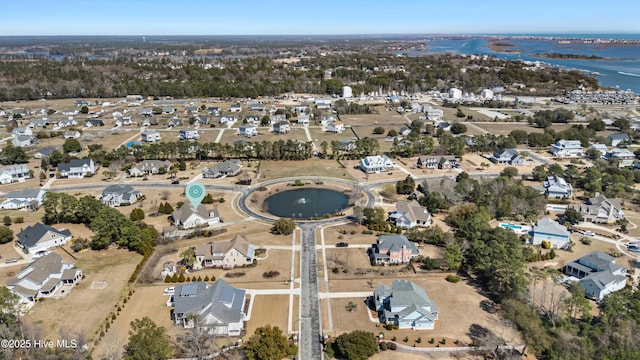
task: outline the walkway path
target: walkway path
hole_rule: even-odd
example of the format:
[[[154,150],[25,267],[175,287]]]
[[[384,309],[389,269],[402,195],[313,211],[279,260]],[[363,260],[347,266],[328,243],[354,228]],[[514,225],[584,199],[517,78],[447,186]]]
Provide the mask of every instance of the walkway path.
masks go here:
[[[215,143],[219,143],[224,133],[225,129],[221,129],[220,128],[219,133],[214,141]]]

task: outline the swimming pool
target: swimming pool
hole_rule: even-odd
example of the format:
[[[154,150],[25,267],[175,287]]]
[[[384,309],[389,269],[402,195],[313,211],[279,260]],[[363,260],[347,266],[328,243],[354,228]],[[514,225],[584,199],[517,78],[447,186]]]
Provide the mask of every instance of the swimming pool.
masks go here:
[[[497,226],[507,229],[511,230],[516,233],[519,234],[524,234],[528,233],[532,230],[531,226],[524,225],[520,225],[508,223],[499,223],[499,225]]]

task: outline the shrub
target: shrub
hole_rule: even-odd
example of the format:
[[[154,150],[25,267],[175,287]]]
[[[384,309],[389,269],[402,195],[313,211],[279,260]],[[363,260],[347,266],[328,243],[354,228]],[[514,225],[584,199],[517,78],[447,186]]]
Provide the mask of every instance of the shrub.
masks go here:
[[[433,344],[435,342],[434,338],[431,338],[428,342],[429,344]]]
[[[18,224],[20,223],[24,223],[24,217],[20,216],[21,217],[17,217],[14,219],[14,223]]]
[[[281,274],[277,271],[266,271],[268,272],[264,272],[262,276],[265,278],[272,278],[280,275]]]
[[[587,237],[584,237],[580,240],[582,244],[587,245],[591,245],[592,241],[591,239]]]
[[[395,335],[394,335],[391,340],[393,341],[397,341],[397,339]]]
[[[404,337],[403,342],[405,342],[405,343],[409,341],[409,339],[406,335],[405,338]]]
[[[380,350],[385,351],[387,350],[387,343],[385,342],[380,342]]]
[[[541,247],[544,249],[550,249],[551,245],[551,243],[549,241],[545,240],[544,239],[541,243]]]
[[[394,351],[397,350],[397,344],[392,342],[388,344],[388,347],[389,349]]]
[[[416,340],[417,343],[421,343],[422,342],[421,337],[418,337]]]
[[[442,338],[444,339],[441,339],[439,343],[444,345],[445,343],[446,345],[446,339]]]
[[[446,280],[449,282],[453,283],[457,283],[461,280],[459,276],[455,275],[447,275]]]

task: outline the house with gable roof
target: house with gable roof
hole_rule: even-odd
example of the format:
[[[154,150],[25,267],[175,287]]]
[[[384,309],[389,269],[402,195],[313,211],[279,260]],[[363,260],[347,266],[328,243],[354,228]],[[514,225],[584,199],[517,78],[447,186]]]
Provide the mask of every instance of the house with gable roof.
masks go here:
[[[609,199],[597,192],[595,197],[589,199],[586,204],[573,205],[573,208],[579,211],[582,215],[584,221],[596,223],[614,223],[618,220],[624,219],[625,215],[621,207],[620,201],[616,199]]]
[[[523,165],[523,160],[519,153],[517,149],[513,148],[506,148],[502,149],[496,150],[492,154],[487,156],[488,159],[496,164],[521,165]]]
[[[28,188],[19,190],[9,191],[6,196],[7,199],[4,202],[0,203],[0,209],[4,210],[6,209],[15,210],[25,208],[29,210],[35,210],[42,205],[43,198],[46,191],[41,189],[35,188]]]
[[[599,302],[607,295],[611,293],[622,289],[626,286],[627,278],[627,269],[615,263],[615,258],[601,251],[594,251],[566,264],[563,269],[564,274],[577,279],[588,297],[592,298]]]
[[[203,178],[215,178],[223,176],[234,176],[238,174],[242,166],[240,160],[236,159],[230,159],[217,164],[211,167],[206,167],[202,169]]]
[[[605,159],[611,162],[617,162],[619,168],[632,166],[636,158],[634,153],[629,150],[625,148],[614,148],[610,150],[605,154]]]
[[[380,322],[386,324],[395,324],[401,329],[424,330],[431,330],[435,328],[435,323],[438,319],[439,309],[423,289],[413,282],[406,280],[394,280],[391,287],[384,285],[377,286],[373,294],[373,304],[379,315]]]
[[[616,134],[611,134],[608,136],[608,140],[612,143],[611,144],[612,147],[616,147],[620,144],[622,144],[630,142],[630,138],[628,134],[622,133],[614,133]]]
[[[580,140],[569,140],[561,139],[551,146],[549,152],[556,157],[560,158],[571,157],[581,157],[583,154],[583,149],[582,144]]]
[[[194,269],[199,269],[207,267],[215,267],[227,269],[251,265],[253,263],[255,254],[255,246],[251,244],[243,237],[238,235],[229,241],[219,241],[206,243],[195,246],[195,255],[196,259],[194,265]]]
[[[359,165],[360,169],[366,173],[371,173],[386,172],[388,169],[393,167],[394,165],[393,161],[385,155],[375,155],[373,156],[368,156],[360,160]]]
[[[65,229],[59,230],[47,225],[41,223],[37,223],[29,226],[17,234],[17,244],[24,249],[27,253],[34,254],[48,252],[49,249],[66,244],[72,237],[71,232]]]
[[[49,297],[54,296],[61,287],[65,284],[75,284],[82,279],[82,270],[74,267],[72,263],[64,263],[61,256],[55,253],[51,253],[38,258],[19,272],[16,276],[8,279],[7,283],[7,287],[10,291],[19,296],[21,302],[27,303],[35,301],[40,298]]]
[[[235,336],[239,336],[243,328],[245,316],[244,312],[246,291],[242,289],[236,289],[220,278],[211,287],[205,282],[195,282],[176,286],[174,295],[172,295],[172,304],[171,317],[175,324],[188,328],[193,328],[196,324],[193,318],[197,318],[197,325],[206,328],[211,334]]]
[[[172,164],[169,160],[145,160],[140,163],[133,165],[128,171],[129,176],[138,176],[158,174],[162,168],[165,172],[169,170]]]
[[[538,220],[537,225],[533,227],[533,236],[531,240],[533,245],[539,245],[544,241],[549,242],[552,248],[559,249],[566,248],[570,238],[570,233],[565,226],[550,218],[545,218]]]
[[[16,165],[11,165],[0,167],[0,184],[9,184],[13,182],[18,182],[23,181],[30,178],[31,176],[29,171],[28,164],[14,164]]]
[[[141,132],[141,141],[143,142],[150,143],[157,142],[161,140],[161,136],[159,131],[155,129],[149,129]]]
[[[379,235],[375,244],[373,244],[369,250],[369,257],[379,265],[388,264],[402,264],[409,263],[411,259],[417,257],[419,254],[416,244],[408,240],[405,235]]]
[[[257,128],[255,125],[249,124],[244,124],[239,127],[239,134],[246,137],[251,137],[256,136],[258,135]]]
[[[547,178],[543,183],[544,191],[546,197],[553,199],[567,199],[573,197],[573,189],[571,184],[561,177],[555,175],[549,176]]]
[[[431,223],[432,219],[430,214],[425,207],[421,206],[415,199],[410,202],[406,202],[402,201],[396,202],[396,209],[389,214],[390,221],[394,222],[396,226],[401,228],[406,229],[418,226],[419,227],[428,227]]]
[[[290,132],[290,126],[288,122],[286,121],[280,121],[282,122],[278,122],[273,125],[273,132],[277,134],[286,134]]]
[[[86,176],[95,174],[96,170],[95,165],[92,159],[88,158],[82,159],[71,159],[69,163],[58,163],[58,171],[62,177],[65,177],[71,179],[80,179]]]
[[[113,207],[128,205],[135,203],[143,195],[138,191],[134,190],[132,186],[127,184],[123,185],[118,184],[114,184],[107,187],[102,193],[100,198],[101,202],[110,206]]]
[[[195,209],[190,202],[186,202],[171,214],[175,226],[184,229],[191,229],[202,226],[208,226],[220,222],[220,218],[216,209],[207,209],[202,203]]]

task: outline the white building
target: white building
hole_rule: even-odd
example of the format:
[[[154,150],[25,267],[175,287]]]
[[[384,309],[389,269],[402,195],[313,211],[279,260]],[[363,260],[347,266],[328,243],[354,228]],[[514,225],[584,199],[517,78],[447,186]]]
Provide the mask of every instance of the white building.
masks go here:
[[[342,133],[345,129],[345,124],[340,121],[337,121],[330,123],[327,128],[328,133],[329,132],[336,133]]]
[[[184,130],[180,130],[179,137],[180,140],[195,140],[199,139],[198,129],[182,129]]]
[[[66,177],[70,179],[80,179],[86,176],[95,174],[96,170],[93,160],[89,158],[83,159],[73,159],[68,163],[58,163],[58,171],[62,177]]]
[[[394,166],[393,162],[390,158],[385,155],[380,156],[379,154],[374,156],[368,156],[360,160],[359,165],[361,170],[367,173],[373,173],[384,172],[393,167]]]
[[[353,97],[353,95],[352,88],[348,86],[344,86],[342,89],[342,97],[345,98],[349,98]]]
[[[141,136],[141,141],[149,143],[157,142],[161,140],[160,132],[157,130],[154,129],[150,130],[146,130],[142,131]]]
[[[583,148],[580,140],[567,140],[561,139],[551,146],[549,152],[555,156],[560,158],[569,157],[581,157],[583,153]]]
[[[490,100],[493,98],[494,94],[493,90],[485,89],[481,91],[480,97],[484,100]]]
[[[59,230],[47,225],[36,223],[36,224],[29,226],[19,233],[17,235],[17,239],[16,243],[28,253],[33,254],[43,253],[48,251],[52,248],[66,244],[71,238],[71,232],[65,229]]]
[[[462,92],[461,90],[456,88],[453,88],[449,90],[449,98],[452,99],[460,99],[462,96]]]
[[[246,124],[245,125],[241,125],[239,128],[239,134],[246,137],[251,137],[259,135],[258,134],[256,125]]]

